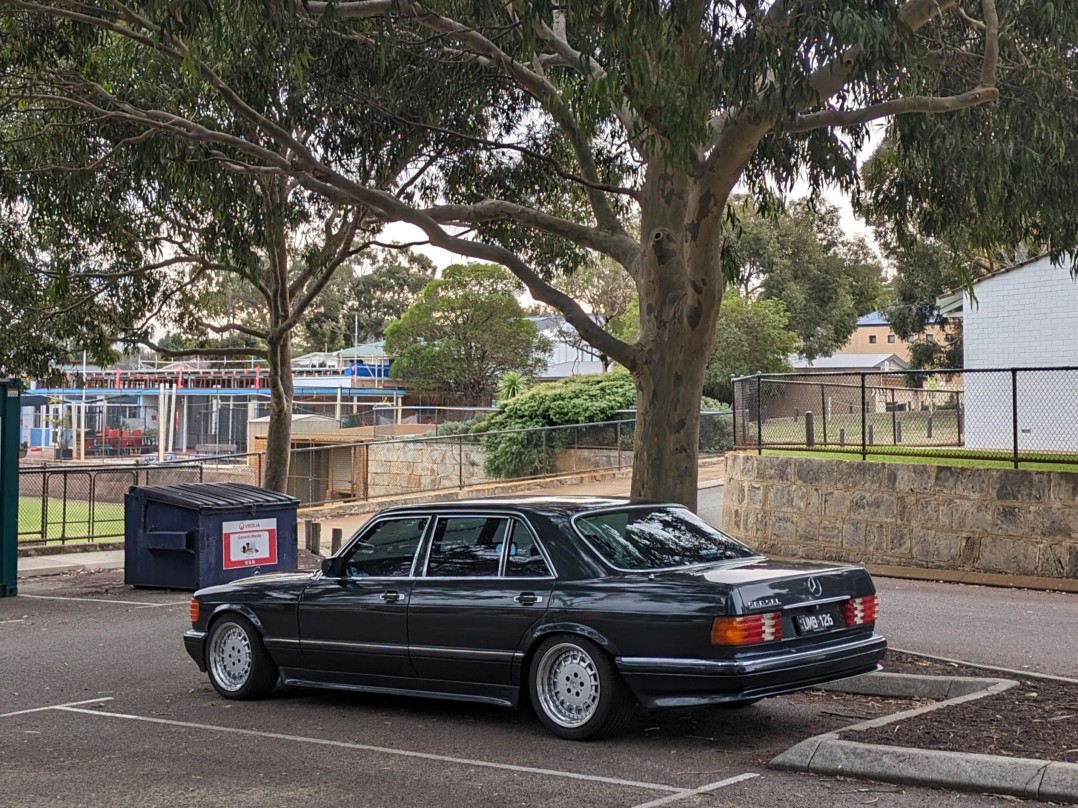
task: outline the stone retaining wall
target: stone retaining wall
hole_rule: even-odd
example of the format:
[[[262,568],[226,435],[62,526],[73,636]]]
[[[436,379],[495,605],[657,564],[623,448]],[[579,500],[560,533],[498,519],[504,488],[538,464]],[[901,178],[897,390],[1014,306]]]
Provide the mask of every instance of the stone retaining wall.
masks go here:
[[[1078,474],[1066,473],[730,454],[727,459],[722,529],[756,548],[780,556],[1061,578],[1078,578]]]

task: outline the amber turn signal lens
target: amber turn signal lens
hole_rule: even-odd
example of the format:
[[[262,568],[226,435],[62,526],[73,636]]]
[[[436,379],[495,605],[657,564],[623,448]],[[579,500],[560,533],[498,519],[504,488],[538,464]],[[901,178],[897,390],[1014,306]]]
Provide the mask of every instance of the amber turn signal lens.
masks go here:
[[[189,606],[189,610],[190,620],[192,624],[197,624],[200,617],[200,602],[196,599],[191,599]]]
[[[737,646],[755,644],[781,639],[782,635],[781,612],[773,612],[761,614],[733,617],[722,617],[714,619],[711,634],[712,645]]]

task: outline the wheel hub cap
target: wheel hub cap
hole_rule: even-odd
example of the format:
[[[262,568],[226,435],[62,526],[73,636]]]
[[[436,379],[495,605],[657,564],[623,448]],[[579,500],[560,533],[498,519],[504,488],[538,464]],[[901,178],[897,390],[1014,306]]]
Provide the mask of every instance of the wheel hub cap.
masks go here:
[[[565,643],[552,648],[544,654],[539,666],[537,678],[537,694],[544,713],[554,722],[566,727],[575,727],[587,722],[593,715],[599,703],[600,687],[598,672],[593,659],[583,649],[570,643]]]
[[[245,684],[250,673],[252,657],[250,642],[245,631],[233,624],[216,633],[210,651],[210,663],[215,678],[222,687],[230,691],[238,690]]]

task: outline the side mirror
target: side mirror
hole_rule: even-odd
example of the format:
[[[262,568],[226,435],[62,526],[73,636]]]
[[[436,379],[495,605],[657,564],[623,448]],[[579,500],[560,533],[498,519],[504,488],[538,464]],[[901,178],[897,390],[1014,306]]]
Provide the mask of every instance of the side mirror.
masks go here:
[[[321,561],[321,571],[324,577],[331,578],[337,578],[341,577],[342,564],[340,559],[335,557],[326,558]]]

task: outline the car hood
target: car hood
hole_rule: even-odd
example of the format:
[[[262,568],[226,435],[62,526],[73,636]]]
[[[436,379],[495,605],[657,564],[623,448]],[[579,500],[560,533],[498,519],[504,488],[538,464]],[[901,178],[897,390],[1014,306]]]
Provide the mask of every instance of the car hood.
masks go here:
[[[228,583],[205,588],[195,593],[195,597],[218,595],[229,592],[245,591],[257,588],[270,588],[286,587],[290,585],[302,586],[308,583],[314,573],[311,569],[307,571],[283,572],[253,575]]]

